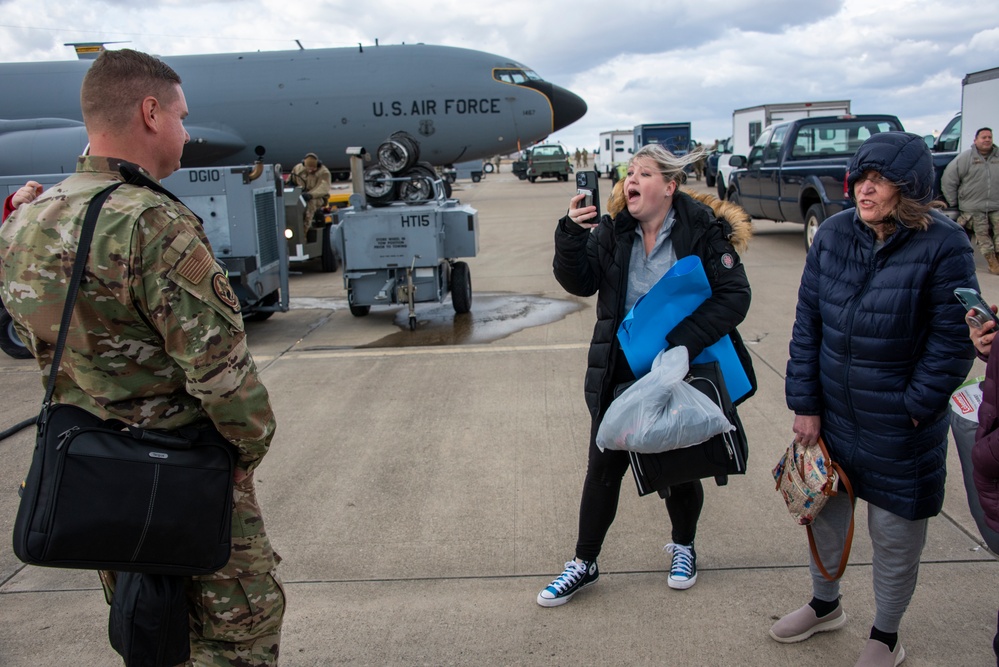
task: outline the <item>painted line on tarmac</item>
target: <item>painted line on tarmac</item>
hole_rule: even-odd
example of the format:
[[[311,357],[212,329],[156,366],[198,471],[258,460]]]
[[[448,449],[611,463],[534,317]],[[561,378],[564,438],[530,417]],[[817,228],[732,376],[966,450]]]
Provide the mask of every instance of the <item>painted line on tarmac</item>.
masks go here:
[[[570,343],[549,345],[495,346],[466,346],[418,347],[400,349],[386,348],[314,349],[300,350],[290,350],[278,356],[287,359],[317,359],[379,357],[459,354],[472,353],[495,353],[543,351],[556,351],[586,349],[591,345],[587,343]],[[274,356],[254,355],[254,359],[259,363],[274,360]]]

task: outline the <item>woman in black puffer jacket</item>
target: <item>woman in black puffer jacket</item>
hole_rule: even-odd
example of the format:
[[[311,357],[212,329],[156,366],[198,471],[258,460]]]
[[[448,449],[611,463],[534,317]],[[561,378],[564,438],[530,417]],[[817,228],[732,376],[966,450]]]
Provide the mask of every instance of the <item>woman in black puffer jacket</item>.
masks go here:
[[[868,501],[868,527],[874,549],[873,576],[877,610],[870,638],[857,665],[898,665],[905,657],[896,632],[914,590],[928,519],[942,509],[950,394],[965,380],[974,356],[964,322],[964,310],[954,296],[955,287],[977,287],[973,250],[964,231],[930,206],[934,173],[930,154],[921,137],[897,131],[873,135],[859,148],[849,168],[848,183],[857,206],[830,217],[822,225],[808,254],[801,283],[786,378],[786,402],[795,415],[793,430],[798,442],[812,446],[821,434],[833,460],[843,467],[858,497]],[[847,620],[839,601],[839,581],[826,581],[812,562],[813,601],[775,623],[769,634],[782,643],[802,641],[816,632],[839,629]],[[839,561],[852,510],[846,493],[832,498],[812,524],[820,557],[828,568]]]
[[[756,389],[748,354],[735,329],[749,311],[750,287],[735,247],[745,247],[752,232],[749,217],[737,206],[719,203],[728,220],[716,218],[713,209],[677,189],[685,181],[684,166],[700,157],[697,153],[678,158],[656,144],[641,148],[630,161],[627,177],[618,184],[626,209],[596,221],[596,207],[581,207],[582,194],[571,199],[568,215],[559,220],[555,234],[554,276],[569,293],[583,297],[597,294],[597,319],[589,351],[584,390],[592,421],[587,472],[582,493],[575,559],[567,562],[565,571],[537,595],[538,604],[548,607],[564,604],[580,589],[598,580],[596,560],[607,532],[615,516],[622,479],[629,466],[628,451],[599,450],[594,438],[615,386],[635,379],[615,336],[620,323],[637,299],[656,283],[677,260],[693,254],[701,258],[713,295],[665,336],[667,347],[685,346],[691,359],[729,333]],[[696,559],[693,544],[704,493],[699,480],[671,487],[665,503],[672,523],[672,543],[665,548],[673,554],[668,586],[686,590],[696,582]]]

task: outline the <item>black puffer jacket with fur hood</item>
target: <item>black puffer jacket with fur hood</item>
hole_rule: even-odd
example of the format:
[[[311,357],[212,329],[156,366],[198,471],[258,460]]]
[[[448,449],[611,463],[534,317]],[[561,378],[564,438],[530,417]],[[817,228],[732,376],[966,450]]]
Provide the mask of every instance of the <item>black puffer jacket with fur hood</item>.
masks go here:
[[[735,327],[746,317],[751,301],[750,285],[736,248],[745,248],[751,235],[750,217],[738,206],[719,201],[708,195],[696,195],[713,206],[701,203],[683,191],[677,191],[673,203],[677,218],[670,235],[677,260],[694,254],[701,258],[713,295],[665,336],[668,347],[684,345],[692,358],[729,333],[752,383],[752,390],[742,401],[756,390],[756,380],[749,355]],[[623,360],[616,336],[617,329],[624,317],[629,268],[637,221],[624,209],[614,217],[603,215],[597,227],[590,231],[574,223],[566,216],[559,221],[555,234],[554,276],[570,294],[587,297],[597,293],[597,318],[589,350],[584,389],[586,401],[596,426],[611,401],[616,364]]]

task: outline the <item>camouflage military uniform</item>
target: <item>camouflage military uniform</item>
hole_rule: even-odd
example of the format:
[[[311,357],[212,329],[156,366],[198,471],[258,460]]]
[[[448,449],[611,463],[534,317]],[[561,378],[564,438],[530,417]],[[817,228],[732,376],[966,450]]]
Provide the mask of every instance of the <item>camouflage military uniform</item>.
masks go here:
[[[304,214],[306,227],[311,226],[317,211],[325,205],[328,201],[331,190],[331,173],[322,163],[318,163],[318,169],[310,174],[303,161],[293,168],[289,180],[291,184],[302,187],[303,194],[310,194],[311,198],[307,203],[306,209]]]
[[[248,476],[235,484],[231,560],[220,572],[190,580],[192,663],[196,665],[276,665],[285,597],[274,570],[281,558],[271,549],[255,494],[252,472],[268,449],[276,425],[267,394],[247,348],[237,300],[204,235],[202,227],[187,208],[148,188],[126,185],[112,193],[99,217],[56,384],[54,400],[141,426],[170,429],[209,418],[238,451],[237,471]],[[81,156],[75,174],[18,210],[0,228],[0,296],[13,317],[19,334],[33,351],[46,377],[51,361],[84,213],[93,196],[116,180],[122,180],[119,160]]]

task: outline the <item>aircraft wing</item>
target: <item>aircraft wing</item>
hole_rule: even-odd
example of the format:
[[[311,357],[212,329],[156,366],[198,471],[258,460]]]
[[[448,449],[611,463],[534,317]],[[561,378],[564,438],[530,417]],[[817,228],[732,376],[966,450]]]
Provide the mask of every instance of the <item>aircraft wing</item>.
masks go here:
[[[71,173],[75,171],[77,157],[82,154],[88,142],[85,126],[81,121],[62,118],[35,118],[16,120],[0,120],[0,173],[17,174]]]

